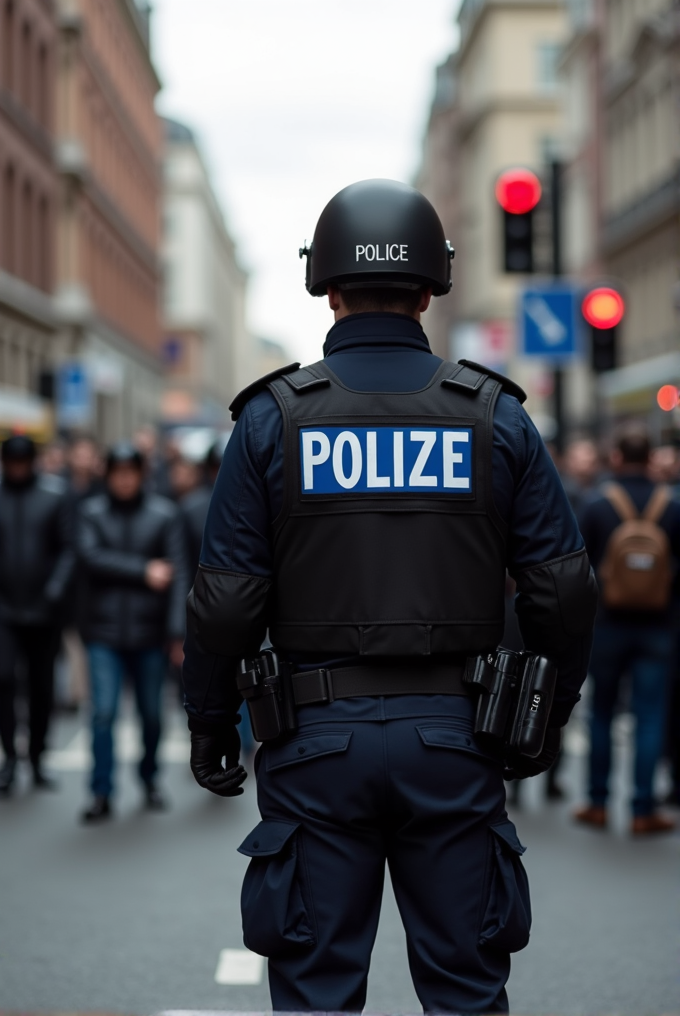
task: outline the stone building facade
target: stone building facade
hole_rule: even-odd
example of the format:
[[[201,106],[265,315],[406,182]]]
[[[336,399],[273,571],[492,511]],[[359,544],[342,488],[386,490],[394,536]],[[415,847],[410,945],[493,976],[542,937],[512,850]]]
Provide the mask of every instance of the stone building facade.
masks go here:
[[[454,290],[452,296],[435,303],[423,322],[439,352],[455,358],[464,356],[510,372],[529,392],[528,406],[549,434],[550,374],[541,366],[517,357],[515,329],[518,291],[527,277],[505,274],[502,267],[502,217],[494,196],[495,181],[503,170],[520,164],[544,176],[562,130],[561,98],[557,70],[559,54],[568,32],[562,0],[463,0],[459,13],[460,43],[456,53],[438,70],[438,82],[425,140],[423,161],[417,182],[442,214],[457,256],[453,263]]]
[[[433,204],[441,218],[446,236],[455,248],[460,234],[460,155],[458,137],[458,115],[456,63],[454,54],[436,70],[435,90],[423,144],[422,158],[415,185]],[[444,358],[452,357],[451,338],[458,317],[461,294],[458,269],[460,261],[454,259],[452,266],[453,287],[448,296],[434,299],[422,320],[434,353]]]
[[[105,442],[132,433],[137,426],[158,419],[162,386],[159,252],[162,132],[153,104],[160,85],[150,58],[147,13],[130,0],[58,0],[59,60],[57,88],[56,160],[59,179],[55,292],[54,305],[59,324],[59,358],[83,364],[91,386],[90,425]]]
[[[680,4],[675,0],[570,0],[571,36],[562,61],[567,101],[566,147],[568,159],[566,235],[569,270],[587,280],[608,279],[622,291],[628,308],[619,335],[619,367],[601,379],[601,394],[613,416],[635,413],[648,414],[659,430],[665,422],[653,396],[662,384],[680,384]]]
[[[54,278],[53,256],[56,212],[56,182],[53,147],[55,109],[53,84],[57,55],[56,11],[52,0],[0,0],[0,434],[6,433],[14,423],[43,435],[46,423],[45,413],[37,399],[41,378],[49,370],[52,359],[55,322],[50,296]]]

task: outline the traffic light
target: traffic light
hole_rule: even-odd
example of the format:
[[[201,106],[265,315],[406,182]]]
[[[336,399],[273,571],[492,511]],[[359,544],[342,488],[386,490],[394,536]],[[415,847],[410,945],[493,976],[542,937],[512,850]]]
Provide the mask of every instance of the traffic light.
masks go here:
[[[582,315],[591,328],[591,365],[594,372],[599,373],[614,369],[617,364],[617,327],[625,313],[624,300],[617,291],[609,287],[597,287],[586,294],[582,302]]]
[[[503,216],[503,270],[508,273],[530,273],[534,270],[533,247],[533,212],[541,197],[541,185],[537,176],[529,170],[522,168],[516,168],[505,171],[498,177],[495,188],[495,194]]]
[[[657,402],[660,408],[666,412],[671,412],[679,406],[680,402],[680,391],[674,384],[665,384],[657,391]]]

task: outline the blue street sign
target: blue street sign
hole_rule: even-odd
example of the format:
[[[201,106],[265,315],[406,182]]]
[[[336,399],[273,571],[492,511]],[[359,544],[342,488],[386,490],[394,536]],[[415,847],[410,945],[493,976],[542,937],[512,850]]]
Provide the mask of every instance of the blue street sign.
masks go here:
[[[92,410],[92,394],[90,380],[85,366],[78,362],[70,362],[61,365],[57,373],[56,400],[57,418],[60,426],[69,427],[87,426],[91,422]]]
[[[570,285],[555,285],[547,287],[527,289],[520,293],[519,310],[519,348],[524,355],[559,361],[569,360],[579,355],[578,328],[578,294]]]

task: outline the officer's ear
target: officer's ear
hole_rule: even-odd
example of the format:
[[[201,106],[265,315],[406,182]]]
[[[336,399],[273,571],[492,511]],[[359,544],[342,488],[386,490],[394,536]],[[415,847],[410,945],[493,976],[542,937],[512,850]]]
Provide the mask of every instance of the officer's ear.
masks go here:
[[[327,289],[327,293],[330,309],[335,312],[341,309],[342,303],[341,293],[339,288],[331,285]]]
[[[425,312],[428,308],[433,295],[433,291],[431,287],[423,287],[421,298],[417,313],[420,314]]]

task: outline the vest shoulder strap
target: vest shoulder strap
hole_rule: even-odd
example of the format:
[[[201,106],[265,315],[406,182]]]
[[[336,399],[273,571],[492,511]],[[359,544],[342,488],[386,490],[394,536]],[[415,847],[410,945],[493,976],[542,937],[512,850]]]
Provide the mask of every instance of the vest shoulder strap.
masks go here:
[[[234,399],[229,408],[234,422],[238,419],[248,401],[267,387],[270,382],[282,376],[290,374],[299,370],[300,366],[299,361],[295,363],[278,368],[252,383],[240,392]]]
[[[290,388],[296,393],[301,394],[316,388],[330,386],[331,382],[329,377],[324,372],[324,365],[322,360],[318,362],[301,368],[291,373],[287,373],[283,379]]]
[[[523,405],[528,396],[520,386],[505,376],[487,367],[466,359],[460,359],[457,364],[465,370],[454,376],[453,374],[448,378],[444,379],[441,383],[475,392],[482,384],[486,377],[498,382],[505,393],[514,397]],[[475,375],[480,379],[475,381]]]

